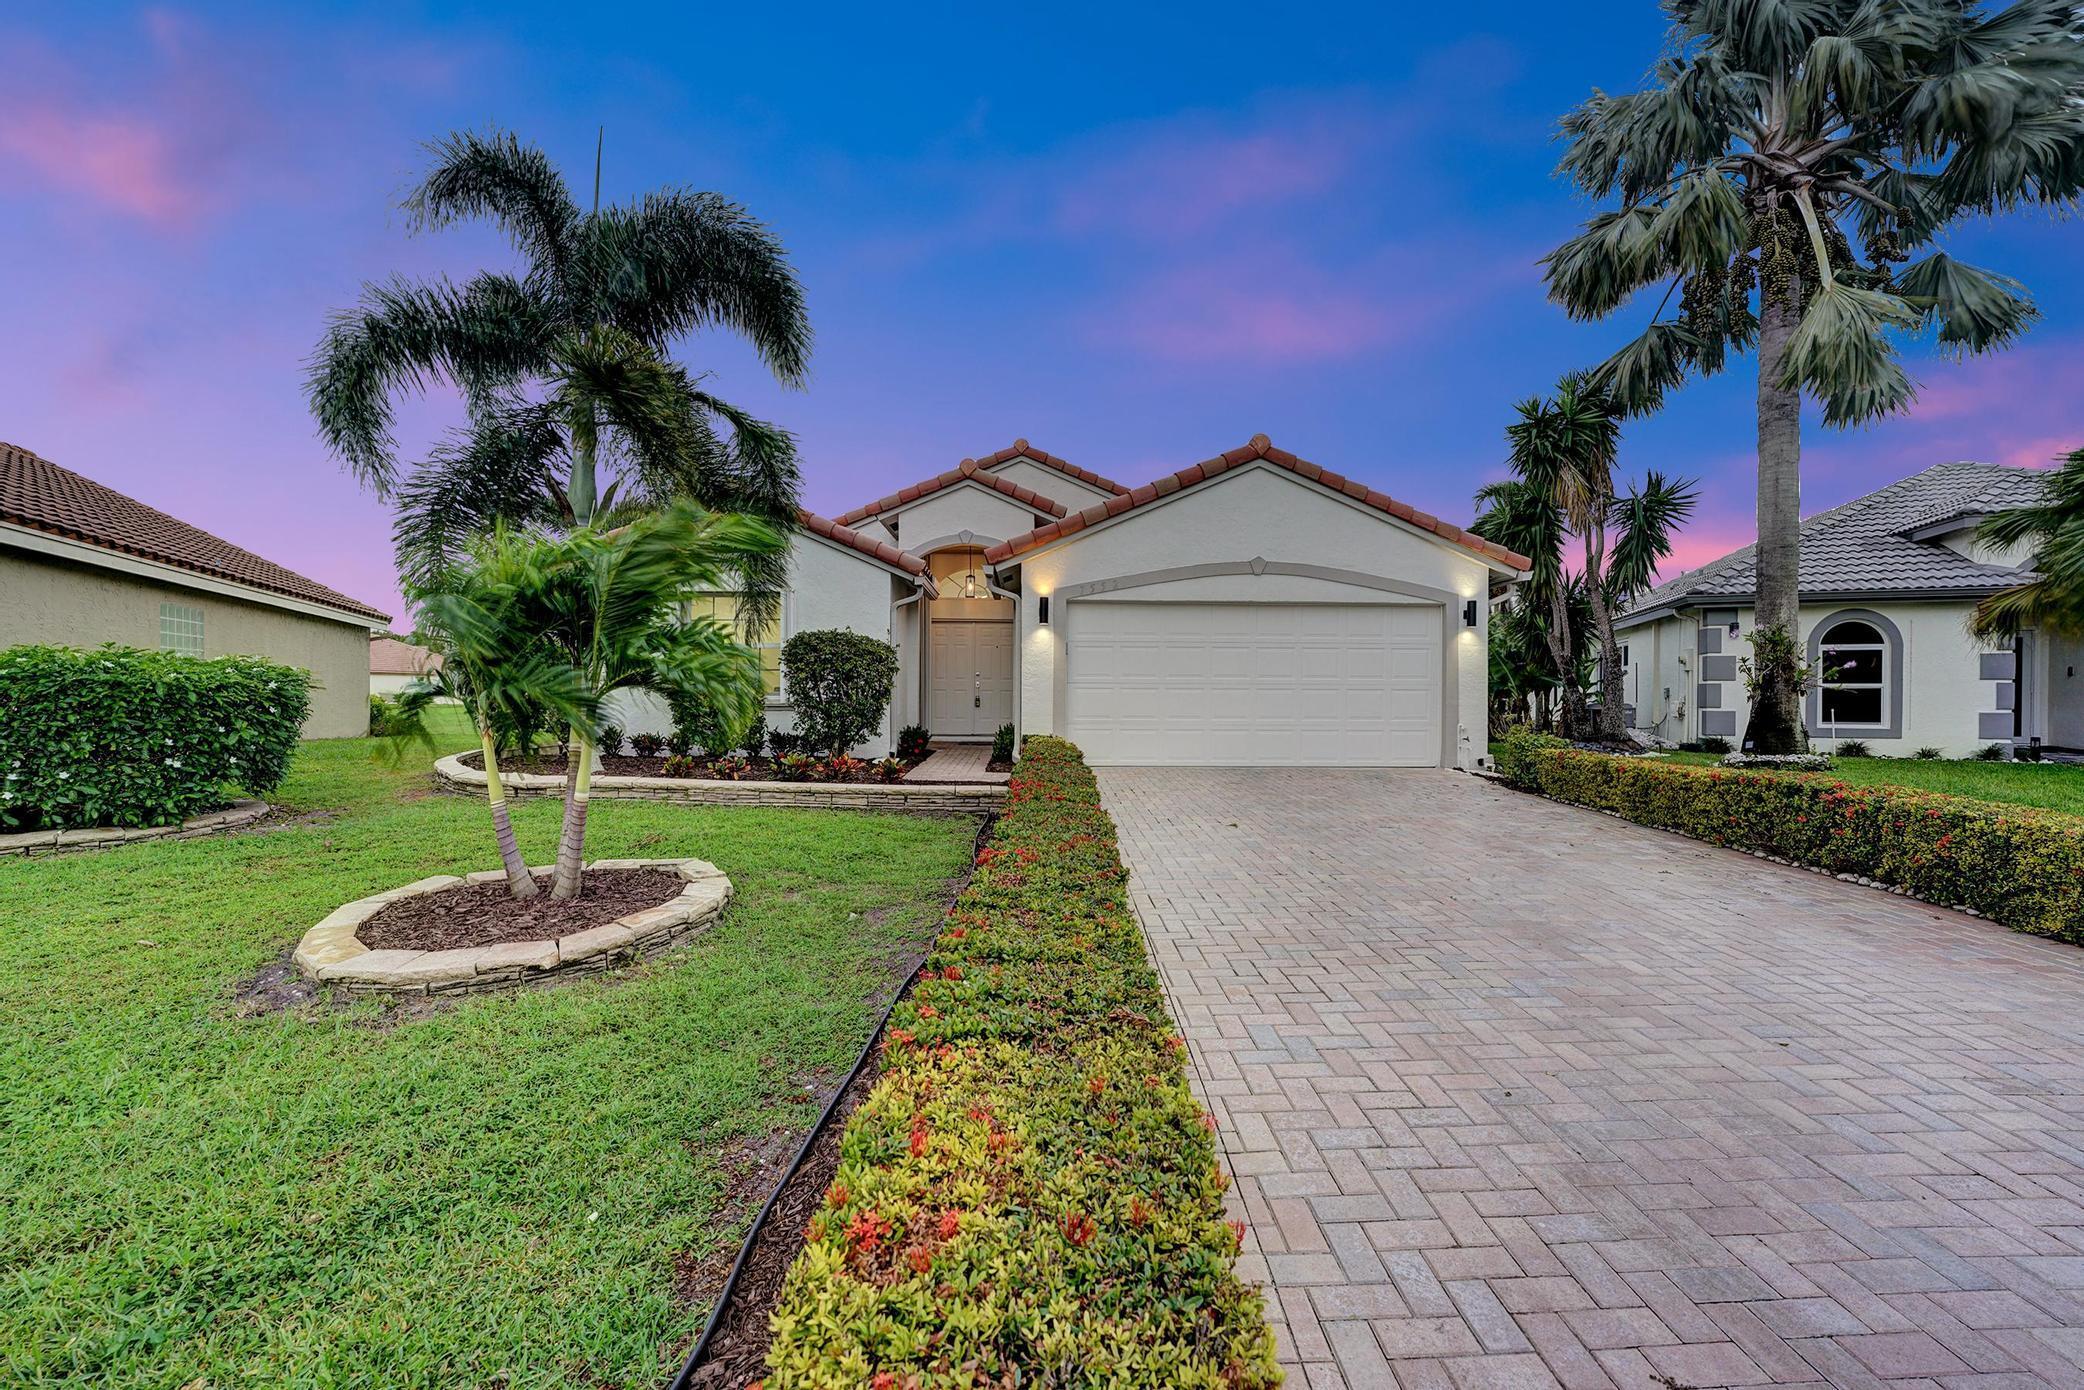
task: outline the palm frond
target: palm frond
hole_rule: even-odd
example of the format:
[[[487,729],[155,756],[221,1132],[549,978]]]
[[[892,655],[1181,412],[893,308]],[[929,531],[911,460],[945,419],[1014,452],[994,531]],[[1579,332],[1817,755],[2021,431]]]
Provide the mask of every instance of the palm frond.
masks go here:
[[[1671,321],[1654,322],[1593,370],[1593,378],[1624,419],[1651,414],[1661,407],[1666,393],[1682,384],[1700,357],[1701,340],[1687,324]]]
[[[1581,233],[1542,259],[1550,298],[1575,319],[1596,319],[1610,314],[1638,290],[1665,277],[1669,264],[1662,253],[1656,209],[1636,204],[1598,214],[1589,220]]]
[[[463,558],[474,540],[500,522],[523,526],[553,524],[560,516],[557,475],[564,440],[550,409],[529,405],[481,419],[473,430],[455,432],[431,452],[427,462],[400,486],[392,539],[399,570],[408,587],[434,588],[441,574]]]
[[[1648,473],[1643,483],[1611,502],[1608,527],[1617,535],[1607,566],[1607,587],[1616,605],[1625,603],[1649,588],[1662,561],[1670,555],[1677,532],[1690,517],[1699,498],[1696,480],[1670,479],[1655,469]]]
[[[1839,427],[1866,423],[1906,406],[1916,393],[1885,330],[1914,328],[1919,318],[1916,309],[1899,296],[1838,282],[1817,289],[1787,344],[1782,363],[1782,383],[1788,387],[1806,390],[1821,403],[1826,424]]]
[[[402,203],[414,230],[442,228],[461,220],[483,217],[493,219],[521,254],[559,283],[570,263],[574,231],[581,214],[561,174],[538,147],[524,144],[512,133],[494,130],[485,132],[456,132],[426,145],[436,162]]]
[[[2040,314],[2025,286],[2016,279],[1960,262],[1943,253],[1936,252],[1905,267],[1896,278],[1897,289],[1937,325],[1940,345],[1965,353],[1977,353],[2011,345]]]
[[[672,190],[647,194],[632,207],[606,209],[585,221],[580,266],[591,317],[613,324],[658,348],[683,335],[713,327],[730,329],[747,339],[779,380],[794,387],[805,381],[812,338],[803,292],[778,236],[740,205],[716,193]]]

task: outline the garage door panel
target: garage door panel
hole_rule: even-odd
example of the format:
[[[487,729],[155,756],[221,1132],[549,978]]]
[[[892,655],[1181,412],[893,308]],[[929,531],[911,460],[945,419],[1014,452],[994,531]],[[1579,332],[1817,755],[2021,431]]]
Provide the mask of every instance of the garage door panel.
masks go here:
[[[1441,610],[1425,605],[1279,605],[1275,604],[1077,602],[1067,617],[1067,730],[1092,762],[1224,765],[1435,765],[1440,747]]]

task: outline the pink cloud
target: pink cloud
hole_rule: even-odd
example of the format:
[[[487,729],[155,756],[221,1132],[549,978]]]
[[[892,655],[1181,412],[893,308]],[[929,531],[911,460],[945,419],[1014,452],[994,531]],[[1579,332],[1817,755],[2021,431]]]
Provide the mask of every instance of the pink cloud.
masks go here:
[[[1310,268],[1292,264],[1281,266],[1231,260],[1205,262],[1165,270],[1088,319],[1088,334],[1099,341],[1125,344],[1146,354],[1173,362],[1305,362],[1344,357],[1385,341],[1395,326],[1387,313]]]
[[[1200,128],[1166,130],[1134,142],[1119,154],[1078,170],[1057,193],[1052,220],[1058,230],[1075,235],[1120,230],[1160,240],[1195,234],[1234,214],[1328,191],[1346,169],[1359,133],[1333,120],[1315,119],[1296,129],[1266,128],[1231,133]]]
[[[54,187],[83,196],[107,208],[164,227],[187,225],[204,205],[203,190],[186,180],[167,132],[138,117],[117,112],[97,113],[48,100],[15,110],[0,128],[0,156],[7,156]]]

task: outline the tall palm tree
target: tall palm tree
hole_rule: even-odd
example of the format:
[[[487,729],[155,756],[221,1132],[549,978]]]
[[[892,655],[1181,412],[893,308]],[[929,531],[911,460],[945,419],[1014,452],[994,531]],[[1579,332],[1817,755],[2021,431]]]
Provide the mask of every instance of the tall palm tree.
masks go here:
[[[2059,468],[2049,474],[2043,499],[2037,504],[2000,513],[1981,524],[1978,537],[1992,545],[2031,547],[2033,580],[1990,597],[1979,603],[1973,621],[1974,631],[1983,637],[2012,637],[2027,627],[2074,636],[2084,636],[2084,447],[2070,453]]]
[[[1562,559],[1566,528],[1562,512],[1537,465],[1531,479],[1529,461],[1521,458],[1515,440],[1514,477],[1483,486],[1474,496],[1478,514],[1470,528],[1474,533],[1530,558],[1530,576],[1510,601],[1516,617],[1503,635],[1521,653],[1546,663],[1538,678],[1517,686],[1535,698],[1538,722],[1548,725],[1550,696],[1563,703],[1563,726],[1571,728],[1572,710],[1582,708],[1582,695],[1573,696],[1577,666],[1573,625],[1569,621],[1568,582]],[[1502,634],[1493,631],[1494,645]]]
[[[668,188],[625,204],[582,210],[549,158],[509,133],[456,133],[429,146],[435,164],[403,202],[413,231],[439,229],[463,220],[490,219],[523,258],[519,272],[485,271],[458,285],[445,279],[368,285],[357,308],[334,317],[311,362],[307,394],[323,438],[365,485],[400,504],[395,540],[407,580],[427,584],[493,521],[583,527],[622,504],[689,496],[714,509],[753,516],[785,530],[796,522],[799,475],[791,436],[718,398],[668,355],[677,339],[716,326],[748,339],[778,381],[797,387],[805,378],[811,335],[800,286],[774,233],[719,194]],[[463,392],[471,420],[415,467],[401,471],[392,430],[395,399],[447,381]],[[751,619],[770,618],[778,606],[784,558],[778,550],[753,557],[743,583]]]
[[[708,511],[681,500],[615,528],[584,527],[568,534],[498,532],[480,551],[487,580],[515,598],[502,629],[485,631],[486,644],[516,662],[545,644],[557,654],[557,676],[574,684],[596,711],[619,690],[645,690],[700,702],[729,726],[749,725],[763,698],[758,655],[736,639],[729,624],[709,617],[682,618],[686,600],[695,592],[714,588],[784,545],[779,533],[757,519]],[[598,720],[576,719],[567,770],[565,806],[551,896],[566,899],[579,893]]]
[[[1562,171],[1594,198],[1619,200],[1545,260],[1551,296],[1576,318],[1606,318],[1646,287],[1665,289],[1651,324],[1600,368],[1602,383],[1631,411],[1649,411],[1687,377],[1720,372],[1732,354],[1755,350],[1757,374],[1757,624],[1781,659],[1762,663],[1749,733],[1761,752],[1792,752],[1803,742],[1797,645],[1802,397],[1814,398],[1829,426],[1863,424],[1906,406],[1915,390],[1895,352],[1898,337],[1931,327],[1943,349],[1970,354],[2010,345],[2037,315],[2024,285],[1931,248],[1951,223],[2026,206],[2071,207],[2084,189],[2084,17],[2074,0],[2021,0],[2002,8],[1961,0],[1665,0],[1673,35],[1648,87],[1618,97],[1599,92],[1564,119]]]

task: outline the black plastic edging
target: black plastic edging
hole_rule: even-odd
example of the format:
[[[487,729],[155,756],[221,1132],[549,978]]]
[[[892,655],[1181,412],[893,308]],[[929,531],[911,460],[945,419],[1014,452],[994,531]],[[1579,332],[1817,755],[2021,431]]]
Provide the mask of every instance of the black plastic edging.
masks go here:
[[[733,1296],[744,1266],[760,1236],[773,1207],[796,1175],[834,1116],[835,1112],[873,1056],[895,1009],[911,991],[932,948],[930,943],[891,999],[845,1080],[840,1084],[759,1211],[728,1274],[707,1322],[667,1390],[686,1390]],[[972,866],[998,817],[988,813],[980,823],[972,848]]]

